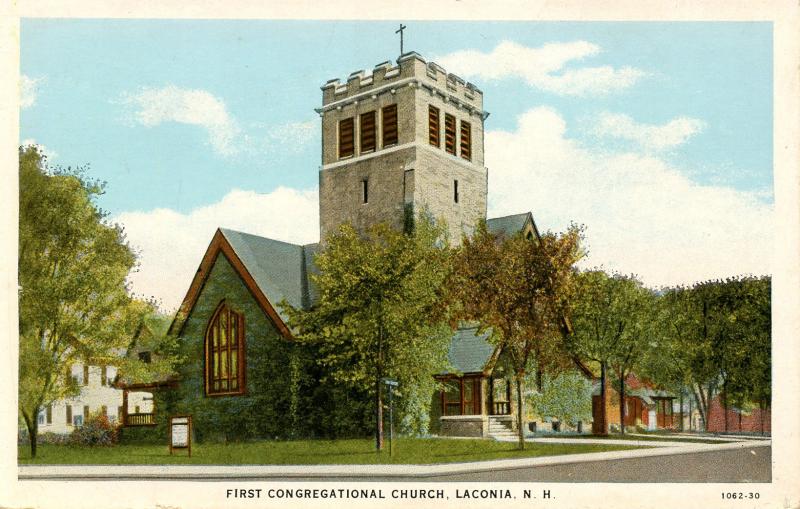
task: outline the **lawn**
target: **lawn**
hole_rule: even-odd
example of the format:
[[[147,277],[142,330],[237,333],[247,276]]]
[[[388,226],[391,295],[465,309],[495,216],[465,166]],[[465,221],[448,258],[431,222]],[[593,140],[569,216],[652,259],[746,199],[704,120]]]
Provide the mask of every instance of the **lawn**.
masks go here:
[[[402,438],[395,440],[393,457],[389,456],[388,449],[379,455],[374,450],[374,441],[369,439],[335,440],[266,441],[220,444],[209,443],[193,444],[191,458],[183,450],[170,456],[166,445],[120,445],[108,447],[97,447],[42,444],[38,446],[36,459],[31,461],[29,447],[18,447],[19,464],[207,464],[226,465],[249,464],[297,465],[302,464],[421,464],[467,462],[513,458],[520,458],[634,449],[642,447],[610,444],[549,444],[527,443],[524,451],[516,450],[516,443],[471,439],[424,439]]]

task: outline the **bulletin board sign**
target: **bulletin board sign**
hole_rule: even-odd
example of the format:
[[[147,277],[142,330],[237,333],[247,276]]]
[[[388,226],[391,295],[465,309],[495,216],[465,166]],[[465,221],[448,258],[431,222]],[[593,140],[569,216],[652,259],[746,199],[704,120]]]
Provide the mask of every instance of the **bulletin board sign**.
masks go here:
[[[173,451],[177,449],[185,449],[188,451],[188,455],[191,456],[191,451],[192,423],[190,415],[178,415],[170,417],[170,441],[169,446],[170,454],[173,454]]]

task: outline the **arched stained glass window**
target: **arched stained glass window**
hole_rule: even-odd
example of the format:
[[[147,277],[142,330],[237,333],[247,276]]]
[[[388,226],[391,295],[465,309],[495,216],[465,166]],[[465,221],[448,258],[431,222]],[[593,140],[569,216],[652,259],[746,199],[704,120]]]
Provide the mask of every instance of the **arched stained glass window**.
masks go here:
[[[243,315],[232,310],[223,301],[218,307],[210,321],[205,335],[205,386],[207,395],[236,395],[245,393],[244,332],[244,319]]]

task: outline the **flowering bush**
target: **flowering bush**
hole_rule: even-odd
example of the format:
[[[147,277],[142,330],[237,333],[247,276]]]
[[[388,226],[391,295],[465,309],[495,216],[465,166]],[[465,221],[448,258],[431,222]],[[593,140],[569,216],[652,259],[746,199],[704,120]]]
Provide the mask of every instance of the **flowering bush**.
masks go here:
[[[75,428],[70,435],[70,441],[72,444],[85,445],[95,445],[108,446],[116,444],[118,439],[118,427],[109,421],[108,417],[100,412],[92,415],[84,422],[83,426]]]

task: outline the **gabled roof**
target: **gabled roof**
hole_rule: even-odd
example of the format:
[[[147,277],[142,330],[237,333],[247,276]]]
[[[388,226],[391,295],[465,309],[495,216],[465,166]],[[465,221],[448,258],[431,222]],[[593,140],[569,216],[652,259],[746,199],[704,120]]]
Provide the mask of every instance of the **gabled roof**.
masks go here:
[[[145,329],[154,337],[163,337],[167,332],[171,322],[170,317],[159,314],[153,313],[144,317],[141,330],[138,333],[143,333]]]
[[[181,306],[170,328],[170,333],[183,328],[183,320],[189,316],[217,258],[220,254],[226,257],[262,309],[272,320],[285,337],[291,337],[291,333],[285,324],[286,316],[278,305],[284,299],[294,307],[307,308],[311,305],[311,296],[314,292],[308,279],[308,273],[316,270],[313,266],[313,254],[317,249],[317,244],[302,246],[227,229],[218,229],[213,238],[204,256]]]
[[[258,286],[284,321],[287,317],[278,305],[284,299],[295,308],[305,308],[309,306],[309,289],[306,265],[311,262],[312,256],[307,256],[306,247],[228,229],[219,229],[225,237]]]
[[[448,355],[448,359],[454,371],[462,373],[470,373],[483,372],[492,359],[495,351],[497,348],[488,341],[490,334],[488,331],[478,335],[478,327],[464,327],[457,329],[450,344]]]
[[[539,236],[539,233],[535,223],[531,211],[523,213],[500,217],[487,219],[487,227],[490,233],[503,236],[511,236],[524,230],[529,223],[533,229],[534,235]]]

